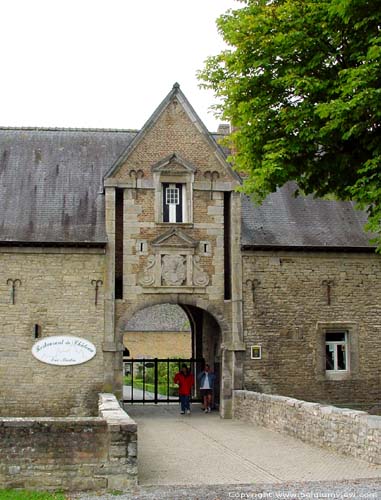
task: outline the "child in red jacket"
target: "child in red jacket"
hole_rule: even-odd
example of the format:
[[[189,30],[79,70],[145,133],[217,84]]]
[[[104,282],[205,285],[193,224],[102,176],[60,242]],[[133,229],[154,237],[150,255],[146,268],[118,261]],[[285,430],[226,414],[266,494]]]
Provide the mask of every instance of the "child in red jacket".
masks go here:
[[[190,414],[190,399],[192,386],[194,385],[194,377],[193,375],[184,363],[181,368],[181,371],[176,374],[174,378],[174,383],[179,385],[179,395],[181,406],[181,414],[185,413]]]

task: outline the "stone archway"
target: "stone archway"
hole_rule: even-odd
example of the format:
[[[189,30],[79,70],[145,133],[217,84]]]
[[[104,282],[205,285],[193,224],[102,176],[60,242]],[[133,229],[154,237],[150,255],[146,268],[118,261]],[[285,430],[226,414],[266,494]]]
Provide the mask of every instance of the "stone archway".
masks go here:
[[[129,321],[125,325],[123,337],[123,341],[124,347],[128,348],[130,352],[129,358],[191,358],[193,354],[192,330],[189,316],[178,304],[158,304],[144,308],[135,313]]]
[[[160,296],[142,297],[140,301],[118,313],[116,325],[116,336],[121,346],[123,342],[123,337],[126,327],[133,316],[138,312],[158,304],[176,304],[184,310],[190,320],[192,332],[193,357],[203,358],[216,372],[218,378],[217,399],[221,416],[229,418],[231,414],[231,396],[233,372],[232,366],[231,353],[224,348],[231,334],[228,322],[224,318],[222,311],[218,311],[203,300],[193,296],[180,297],[174,296]],[[120,363],[122,368],[122,359]]]

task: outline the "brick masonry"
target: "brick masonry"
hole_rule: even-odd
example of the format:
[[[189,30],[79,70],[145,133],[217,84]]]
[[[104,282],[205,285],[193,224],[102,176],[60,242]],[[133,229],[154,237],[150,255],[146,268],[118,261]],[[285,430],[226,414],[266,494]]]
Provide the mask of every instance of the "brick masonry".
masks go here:
[[[283,395],[313,401],[344,405],[357,405],[367,409],[381,402],[381,367],[380,363],[381,339],[380,303],[381,295],[381,260],[376,254],[363,254],[312,252],[250,252],[243,255],[244,297],[244,335],[246,347],[244,366],[244,389]],[[325,371],[325,332],[326,328],[343,328],[349,332],[349,371],[341,374],[332,374]],[[262,360],[250,359],[250,345],[262,345]],[[327,280],[332,281],[330,306],[327,299]]]
[[[234,391],[233,398],[234,418],[257,424],[319,446],[375,464],[381,464],[381,416],[373,416],[364,412],[338,408],[285,397],[246,391]]]
[[[120,407],[114,396],[109,394],[99,394],[99,417],[55,418],[0,418],[0,488],[23,488],[52,490],[127,489],[137,484],[137,425]]]

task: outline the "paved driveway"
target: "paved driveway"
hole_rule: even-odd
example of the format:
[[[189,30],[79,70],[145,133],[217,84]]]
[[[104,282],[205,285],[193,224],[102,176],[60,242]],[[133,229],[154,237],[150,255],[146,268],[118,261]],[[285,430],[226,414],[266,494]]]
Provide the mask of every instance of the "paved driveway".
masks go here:
[[[133,391],[133,395],[135,400],[143,400],[143,395],[145,399],[146,400],[154,400],[155,394],[151,392],[142,390],[134,387]],[[133,387],[124,385],[123,388],[123,399],[127,400],[131,399],[132,393],[132,388]],[[159,394],[157,395],[159,399],[167,399],[167,396]]]
[[[254,425],[232,420],[222,420],[216,412],[204,414],[198,405],[193,405],[192,415],[180,415],[178,405],[126,405],[126,411],[138,422],[138,443],[139,481],[141,485],[240,484],[252,484],[265,483],[280,484],[286,482],[313,481],[336,481],[373,478],[381,478],[381,466],[374,466],[347,456],[343,456]]]

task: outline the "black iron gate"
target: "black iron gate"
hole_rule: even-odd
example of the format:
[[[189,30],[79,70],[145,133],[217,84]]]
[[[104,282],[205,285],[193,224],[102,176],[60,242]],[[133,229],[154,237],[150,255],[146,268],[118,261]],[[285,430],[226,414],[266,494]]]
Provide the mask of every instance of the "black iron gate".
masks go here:
[[[195,378],[195,382],[192,394],[192,402],[200,401],[197,392],[196,375],[202,370],[204,361],[203,359],[189,358],[180,359],[176,358],[160,359],[156,358],[132,359],[124,358],[123,362],[124,368],[123,403],[167,403],[179,401],[178,391],[178,387],[173,380],[176,373],[180,371],[182,364],[186,364],[193,374]]]

